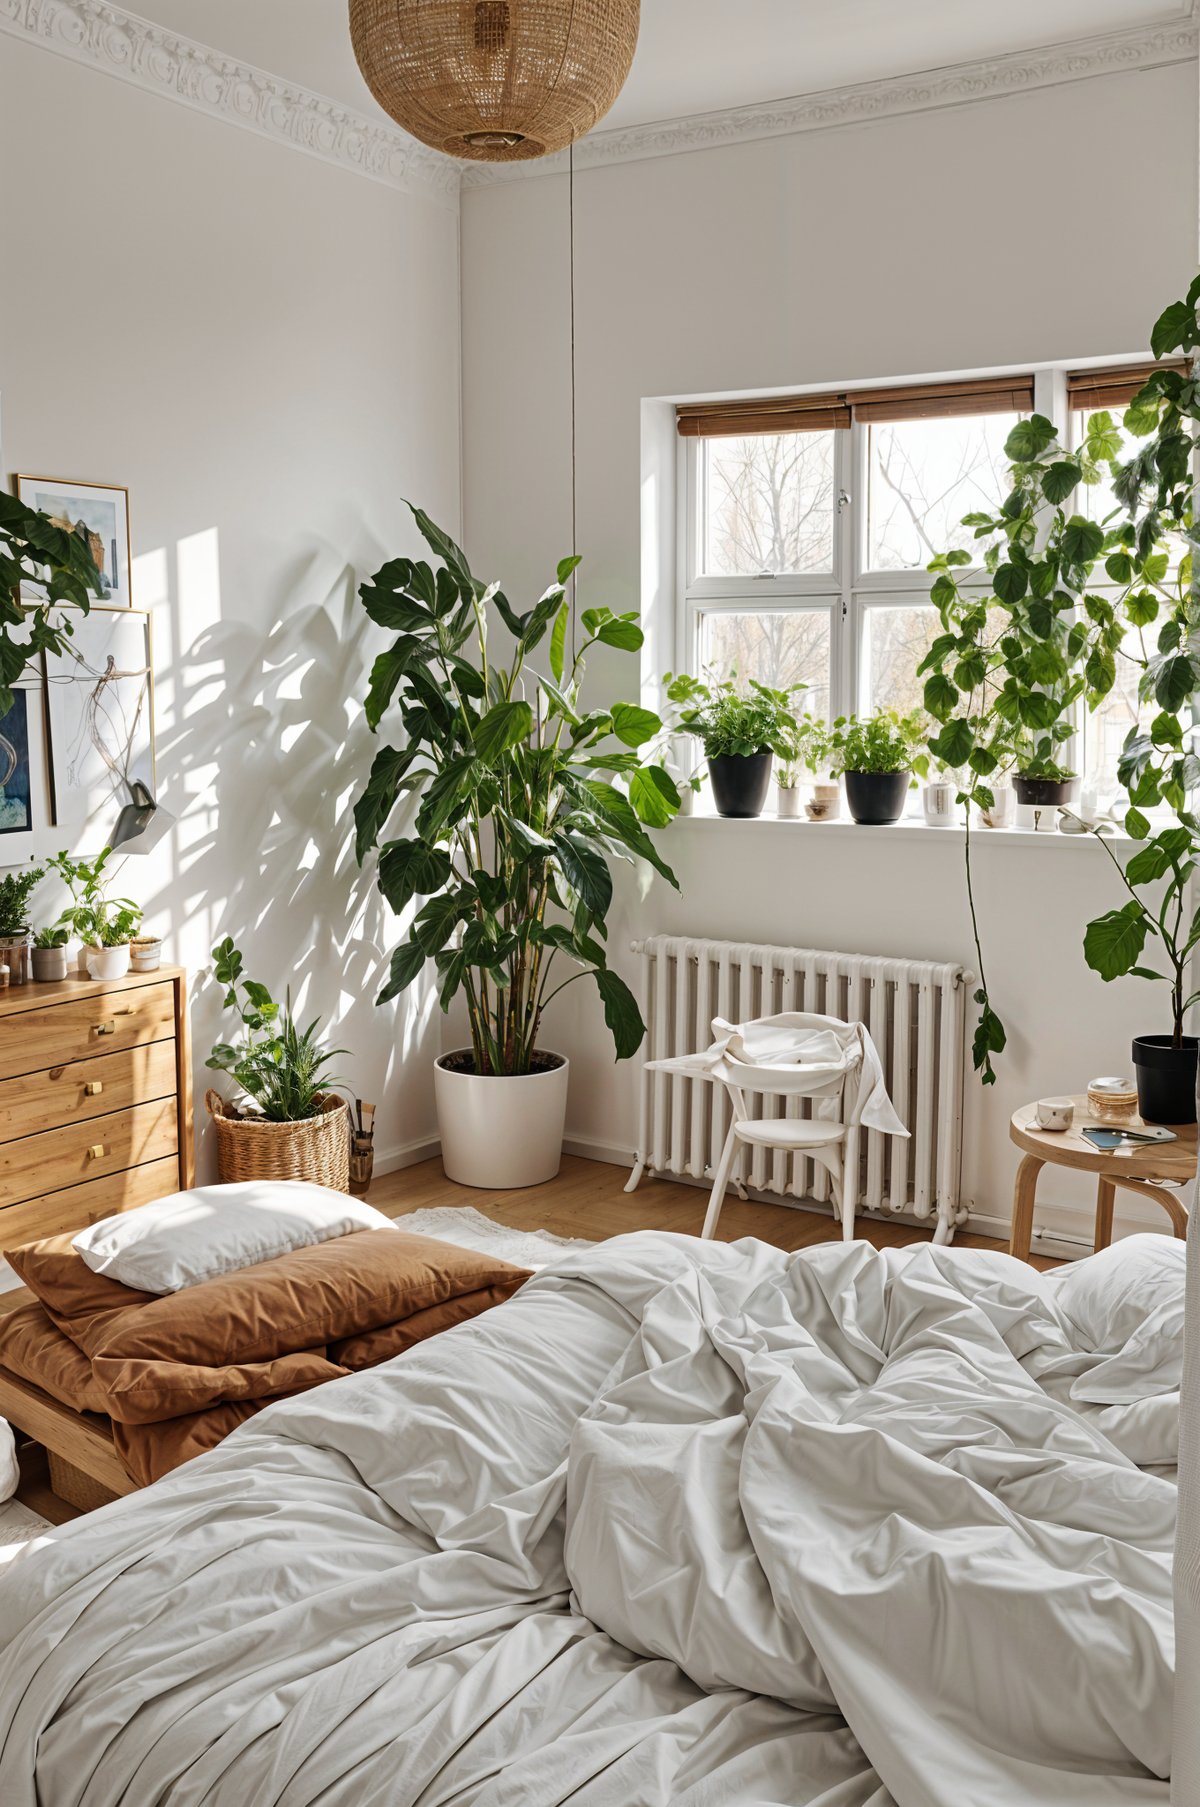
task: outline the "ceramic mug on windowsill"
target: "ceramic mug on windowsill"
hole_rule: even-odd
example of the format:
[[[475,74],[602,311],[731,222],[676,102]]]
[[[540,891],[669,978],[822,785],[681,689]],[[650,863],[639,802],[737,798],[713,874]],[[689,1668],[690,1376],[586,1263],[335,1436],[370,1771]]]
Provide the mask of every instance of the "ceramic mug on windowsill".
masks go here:
[[[925,785],[922,796],[923,813],[926,824],[932,826],[944,826],[953,825],[956,819],[957,786],[952,781],[932,780]]]

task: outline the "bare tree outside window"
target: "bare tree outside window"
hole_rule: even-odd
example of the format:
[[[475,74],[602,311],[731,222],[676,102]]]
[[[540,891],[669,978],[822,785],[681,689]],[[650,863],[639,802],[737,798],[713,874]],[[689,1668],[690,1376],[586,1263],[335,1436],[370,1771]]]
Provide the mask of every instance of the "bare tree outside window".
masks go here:
[[[832,571],[835,508],[833,431],[709,439],[704,444],[707,501],[703,537],[703,571],[708,576],[827,572]]]
[[[744,681],[753,678],[773,688],[784,690],[802,682],[809,687],[795,699],[798,711],[829,719],[830,648],[831,640],[829,609],[824,608],[746,613],[707,611],[702,620],[702,658],[704,669],[724,678],[735,674]]]
[[[869,428],[868,568],[872,570],[924,569],[931,557],[947,550],[972,547],[972,530],[961,525],[963,514],[984,510],[995,512],[1011,486],[1003,444],[1020,416],[1016,412],[875,424]]]

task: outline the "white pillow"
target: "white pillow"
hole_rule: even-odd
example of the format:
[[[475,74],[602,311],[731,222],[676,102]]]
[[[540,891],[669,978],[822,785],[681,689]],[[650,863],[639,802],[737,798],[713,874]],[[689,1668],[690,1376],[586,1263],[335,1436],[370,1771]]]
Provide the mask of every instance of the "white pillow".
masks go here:
[[[1070,1388],[1073,1398],[1108,1404],[1124,1403],[1178,1390],[1181,1371],[1186,1249],[1184,1242],[1161,1234],[1141,1233],[1123,1238],[1106,1249],[1042,1276],[1057,1304],[1078,1332],[1077,1345],[1096,1358]]]
[[[338,1191],[308,1182],[251,1181],[195,1188],[97,1222],[73,1237],[73,1245],[89,1268],[131,1288],[154,1294],[172,1293],[291,1251],[364,1229],[396,1228],[389,1218],[363,1202]]]

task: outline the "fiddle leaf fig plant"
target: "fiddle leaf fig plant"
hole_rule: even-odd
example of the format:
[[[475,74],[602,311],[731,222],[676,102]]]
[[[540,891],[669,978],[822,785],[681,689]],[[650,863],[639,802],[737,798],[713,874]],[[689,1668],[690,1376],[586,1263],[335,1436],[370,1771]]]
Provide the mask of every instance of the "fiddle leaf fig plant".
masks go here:
[[[379,887],[397,916],[418,905],[406,938],[394,952],[379,1003],[392,999],[434,962],[443,1010],[460,994],[466,1002],[475,1068],[480,1075],[517,1075],[533,1071],[545,1009],[564,987],[585,976],[595,981],[619,1059],[634,1055],[645,1033],[637,1001],[608,962],[605,921],[614,895],[610,861],[643,859],[673,885],[677,882],[650,837],[679,811],[676,782],[648,750],[663,728],[656,713],[628,701],[597,708],[584,698],[585,656],[595,644],[635,652],[643,642],[636,615],[597,608],[583,611],[581,649],[568,652],[571,607],[565,589],[579,559],[561,560],[555,580],[532,607],[520,613],[495,583],[487,587],[471,573],[463,551],[419,509],[412,509],[418,528],[441,565],[394,558],[359,590],[367,616],[396,636],[374,664],[365,709],[372,731],[391,716],[399,732],[379,750],[355,810],[358,862],[377,850]],[[410,832],[391,838],[387,825],[400,798],[420,791]],[[548,670],[535,669],[530,657],[544,643]],[[563,960],[578,970],[561,978]]]
[[[28,662],[47,651],[60,652],[71,631],[69,619],[51,617],[56,604],[69,603],[87,613],[92,597],[103,595],[102,580],[82,531],[69,531],[13,496],[0,491],[0,720],[12,709],[14,685]],[[41,586],[37,599],[31,603],[21,593],[33,582]]]

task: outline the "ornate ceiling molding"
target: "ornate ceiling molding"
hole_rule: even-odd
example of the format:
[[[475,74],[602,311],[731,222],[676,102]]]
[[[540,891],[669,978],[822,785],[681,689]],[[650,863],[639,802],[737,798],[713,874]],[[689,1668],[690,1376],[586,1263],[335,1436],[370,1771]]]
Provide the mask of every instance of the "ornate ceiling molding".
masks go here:
[[[737,143],[873,122],[879,119],[990,100],[1070,82],[1194,60],[1200,51],[1200,0],[1189,0],[1176,21],[1151,28],[1137,28],[1032,51],[831,90],[780,101],[591,134],[575,146],[576,170],[726,146]],[[563,172],[568,167],[565,154],[532,162],[466,166],[462,185],[472,187]]]
[[[359,115],[348,107],[167,30],[103,0],[0,0],[0,29],[208,115],[388,186],[456,208],[460,182],[459,166],[418,143],[400,129]]]

